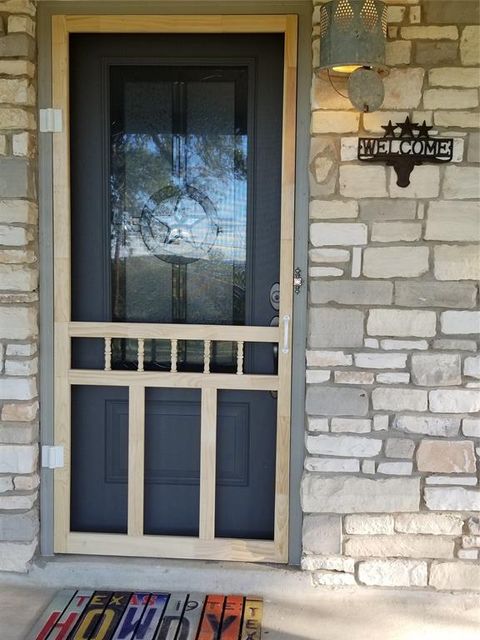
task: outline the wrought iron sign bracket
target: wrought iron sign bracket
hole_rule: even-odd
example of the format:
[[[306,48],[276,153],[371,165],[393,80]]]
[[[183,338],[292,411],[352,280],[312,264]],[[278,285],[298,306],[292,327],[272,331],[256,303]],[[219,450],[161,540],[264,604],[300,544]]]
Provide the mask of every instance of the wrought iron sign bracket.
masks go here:
[[[430,137],[429,132],[433,127],[427,125],[425,119],[422,125],[412,122],[408,116],[404,122],[393,124],[391,120],[382,128],[386,131],[382,138],[359,138],[358,145],[358,160],[365,162],[379,162],[393,167],[397,175],[397,186],[404,188],[410,185],[410,177],[414,167],[428,163],[447,163],[453,160],[453,151],[454,139],[448,138]],[[401,131],[396,134],[397,128]]]

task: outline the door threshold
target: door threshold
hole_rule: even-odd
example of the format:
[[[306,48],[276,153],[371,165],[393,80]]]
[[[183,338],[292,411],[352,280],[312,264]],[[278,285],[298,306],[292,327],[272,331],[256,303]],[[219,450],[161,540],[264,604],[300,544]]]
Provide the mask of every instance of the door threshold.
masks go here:
[[[58,588],[65,588],[82,586],[103,589],[161,590],[193,592],[253,593],[271,598],[280,597],[293,590],[297,593],[312,593],[313,588],[310,573],[302,572],[298,566],[294,566],[218,561],[159,559],[99,556],[57,555],[52,557],[37,557],[28,574],[0,574],[0,585]]]

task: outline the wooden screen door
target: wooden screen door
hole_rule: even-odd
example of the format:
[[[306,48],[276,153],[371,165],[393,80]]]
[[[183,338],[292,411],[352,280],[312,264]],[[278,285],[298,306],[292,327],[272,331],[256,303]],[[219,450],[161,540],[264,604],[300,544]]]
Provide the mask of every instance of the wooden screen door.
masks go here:
[[[283,562],[288,561],[288,525],[296,73],[296,17],[290,16],[54,16],[53,21],[53,107],[63,111],[63,131],[54,134],[55,373],[55,444],[64,447],[64,467],[55,470],[55,548],[56,552]]]

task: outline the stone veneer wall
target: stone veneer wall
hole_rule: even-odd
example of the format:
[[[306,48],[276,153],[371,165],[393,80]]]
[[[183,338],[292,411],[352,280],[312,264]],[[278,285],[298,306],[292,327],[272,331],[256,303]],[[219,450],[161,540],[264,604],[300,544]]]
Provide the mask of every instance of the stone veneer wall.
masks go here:
[[[25,570],[36,549],[38,540],[38,465],[37,336],[38,272],[36,178],[36,155],[35,22],[36,4],[26,0],[0,0],[0,419],[0,570],[15,571]]]
[[[304,569],[312,571],[314,582],[322,586],[355,584],[446,589],[480,589],[480,491],[477,484],[480,450],[480,358],[477,354],[480,323],[478,299],[480,221],[479,198],[479,122],[480,47],[479,2],[473,1],[415,0],[389,0],[387,63],[393,68],[385,81],[386,95],[381,112],[361,115],[325,81],[313,75],[312,97],[311,188],[309,266],[309,328],[307,358],[307,421],[305,470],[302,485]],[[408,114],[413,121],[433,125],[432,133],[456,138],[454,163],[442,166],[432,164],[415,168],[409,188],[398,188],[393,168],[356,162],[357,135],[382,135],[381,125],[403,121]],[[314,59],[318,60],[320,6],[315,6],[313,34]]]

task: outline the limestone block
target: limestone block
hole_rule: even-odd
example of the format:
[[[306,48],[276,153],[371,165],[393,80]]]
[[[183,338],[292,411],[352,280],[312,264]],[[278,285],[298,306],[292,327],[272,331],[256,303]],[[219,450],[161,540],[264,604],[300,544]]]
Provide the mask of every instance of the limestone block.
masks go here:
[[[36,7],[35,3],[29,0],[2,0],[2,11],[9,13],[19,13],[28,15],[35,16],[36,11]]]
[[[395,304],[404,307],[435,307],[458,308],[463,309],[476,307],[477,290],[475,284],[465,283],[457,283],[453,286],[447,283],[427,281],[397,281],[395,284]]]
[[[344,272],[343,270],[338,268],[332,267],[313,267],[309,268],[309,278],[319,278],[338,277],[342,276]]]
[[[373,515],[365,515],[347,515],[344,519],[344,530],[346,534],[365,535],[394,534],[394,519],[392,515],[386,514],[371,516]]]
[[[343,351],[306,351],[307,366],[319,367],[326,366],[350,366],[353,361],[353,357],[344,353]]]
[[[31,166],[26,159],[20,158],[0,158],[0,193],[3,197],[10,198],[29,198],[33,197],[35,192],[34,187],[34,176]]]
[[[18,60],[2,59],[0,62],[0,72],[2,75],[19,76],[25,75],[31,78],[35,75],[35,64],[32,62],[24,60]]]
[[[478,113],[471,111],[452,111],[440,110],[434,112],[434,121],[436,126],[443,127],[454,127],[458,129],[466,128],[470,129],[474,129],[478,127]]]
[[[475,357],[469,357],[465,359],[464,364],[464,375],[471,377],[478,378],[480,379],[480,356]]]
[[[398,122],[403,122],[410,113],[407,111],[390,111],[381,109],[381,111],[372,112],[363,114],[363,128],[370,133],[379,133],[384,134],[383,125],[390,120],[395,123]]]
[[[477,352],[477,345],[475,340],[451,339],[445,339],[434,340],[433,345],[435,349],[443,350],[466,351],[470,351]]]
[[[4,403],[2,408],[1,417],[2,421],[19,422],[28,422],[33,420],[36,418],[38,407],[38,402],[30,402],[28,403]]]
[[[424,92],[423,97],[424,108],[433,110],[440,109],[466,109],[478,107],[478,91],[474,89],[431,89]]]
[[[400,32],[403,39],[435,40],[458,40],[458,30],[456,26],[409,26],[407,27],[402,27]]]
[[[10,514],[0,514],[0,540],[7,542],[30,542],[35,539],[39,529],[39,519],[37,510],[32,510],[26,513]]]
[[[305,460],[304,468],[308,471],[324,473],[358,473],[360,470],[360,465],[359,460],[347,458],[329,458],[307,457]]]
[[[474,202],[442,201],[430,203],[425,235],[426,240],[464,241],[468,242],[480,235],[480,220],[478,204]]]
[[[378,455],[382,447],[382,440],[357,436],[343,435],[339,436],[319,434],[321,435],[306,436],[306,448],[309,453],[331,456],[350,457],[372,457]]]
[[[421,247],[367,247],[364,252],[363,263],[363,274],[368,277],[374,278],[417,277],[427,272],[429,268],[429,248],[425,246]]]
[[[378,309],[372,309],[369,313],[367,325],[367,334],[372,335],[407,337],[411,336],[418,337],[431,337],[435,335],[436,331],[436,314],[432,311],[408,310]]]
[[[457,536],[462,534],[463,526],[463,520],[460,516],[447,514],[417,513],[419,514],[400,514],[395,517],[395,530],[400,533],[417,534],[450,535]]]
[[[27,307],[16,307],[12,306],[8,307],[0,307],[0,325],[2,328],[2,337],[5,339],[24,340],[37,335],[38,331],[37,320],[37,314],[35,309]]]
[[[388,372],[386,373],[379,373],[376,377],[376,381],[383,384],[408,384],[410,381],[410,373],[394,372]]]
[[[387,6],[387,20],[388,24],[397,23],[402,22],[405,16],[406,10],[405,6]]]
[[[12,151],[15,156],[29,157],[33,157],[35,154],[36,146],[36,142],[35,138],[32,134],[28,133],[20,133],[12,135]]]
[[[419,509],[420,493],[419,479],[408,477],[375,479],[351,476],[338,476],[331,478],[308,474],[303,477],[301,489],[302,508],[305,512],[350,513],[388,513],[417,511]]]
[[[470,534],[475,535],[480,535],[480,516],[471,516],[467,521],[468,530]]]
[[[412,198],[416,199],[421,198],[429,199],[438,197],[440,190],[440,170],[438,166],[434,165],[422,165],[415,168],[410,177],[410,183],[408,187],[399,187],[397,183],[397,176],[393,170],[390,174],[390,179],[389,190],[391,198]]]
[[[33,203],[23,200],[15,200],[0,200],[0,222],[3,224],[13,223],[30,224],[35,224],[37,220],[37,206]]]
[[[404,368],[406,365],[407,356],[404,354],[398,354],[390,353],[386,354],[380,353],[359,353],[355,355],[355,365],[358,367],[378,369],[393,369]]]
[[[480,418],[465,418],[462,422],[462,432],[465,436],[469,437],[480,438]]]
[[[425,340],[387,340],[381,340],[381,348],[388,351],[397,350],[428,350],[428,342]]]
[[[308,431],[315,432],[328,432],[329,430],[328,419],[324,418],[317,418],[307,417],[307,427]]]
[[[468,151],[467,158],[468,162],[476,163],[480,163],[480,132],[470,132],[469,137]]]
[[[382,535],[376,536],[355,536],[348,539],[345,543],[345,555],[356,557],[367,557],[372,556],[381,557],[430,558],[452,558],[454,553],[454,540],[437,536],[423,535],[425,536],[417,536],[405,534],[396,534],[386,536]]]
[[[349,250],[339,249],[322,248],[320,249],[309,249],[309,258],[310,262],[317,263],[321,263],[325,262],[332,263],[342,263],[349,262],[350,258],[350,254]]]
[[[440,315],[442,333],[447,334],[476,334],[480,333],[480,311],[445,311]]]
[[[37,345],[36,341],[31,343],[12,343],[7,345],[6,354],[8,356],[12,356],[29,357],[33,355],[37,352]]]
[[[425,481],[426,485],[452,485],[471,486],[475,486],[479,483],[476,476],[469,476],[463,475],[459,476],[443,475],[435,474],[437,475],[426,476]]]
[[[0,445],[0,473],[17,473],[24,474],[31,473],[36,470],[38,455],[38,447],[31,445]]]
[[[386,42],[385,57],[386,66],[392,66],[392,67],[404,64],[410,64],[412,52],[412,43],[408,41],[395,40],[397,41],[392,41]]]
[[[313,111],[317,110],[344,111],[348,111],[353,110],[353,106],[347,97],[343,96],[347,94],[347,79],[339,77],[335,79],[335,90],[327,78],[314,75],[312,79],[311,96],[311,107]]]
[[[349,198],[379,198],[387,196],[386,181],[386,168],[380,165],[371,166],[361,165],[341,165],[339,173],[340,187],[340,192],[342,196]]]
[[[26,228],[10,225],[0,226],[0,244],[6,246],[23,246],[29,243],[32,239],[32,234]]]
[[[474,67],[470,68],[450,67],[446,67],[429,70],[429,82],[430,86],[457,87],[478,87],[480,84],[480,79],[478,69]],[[454,105],[453,108],[458,108],[459,105]],[[447,108],[444,106],[440,106],[440,108]]]
[[[406,560],[368,560],[359,563],[358,572],[359,581],[364,584],[373,586],[396,587],[422,587],[427,585],[427,563],[422,561]]]
[[[354,218],[358,217],[358,203],[354,201],[335,201],[313,200],[310,204],[310,217],[316,219],[331,219]]]
[[[15,15],[10,15],[8,18],[8,33],[26,33],[34,38],[35,32],[35,22],[31,18],[27,16]]]
[[[382,108],[387,109],[412,109],[419,106],[422,95],[422,88],[425,71],[421,68],[407,67],[409,68],[394,68],[390,70],[390,74],[383,79],[385,91],[385,96]]]
[[[23,265],[11,264],[0,264],[0,289],[7,291],[35,291],[38,285],[38,273],[37,269],[27,267]]]
[[[393,461],[391,462],[382,462],[378,464],[377,469],[377,473],[387,475],[411,475],[413,470],[413,462],[407,462]]]
[[[37,539],[28,544],[24,544],[15,542],[0,542],[0,571],[17,572],[27,572],[37,546]]]
[[[387,458],[412,458],[414,452],[415,446],[415,441],[405,438],[388,438],[386,444],[385,454]]]
[[[418,447],[416,456],[418,471],[424,471],[442,473],[476,473],[476,465],[474,447],[472,441],[451,441],[423,440]]]
[[[478,390],[470,389],[442,389],[440,390],[434,390],[429,392],[429,400],[430,410],[436,413],[468,413],[480,411],[480,394]]]
[[[338,223],[323,222],[310,224],[310,237],[311,241],[314,246],[347,245],[363,245],[367,243],[367,225],[360,223]]]
[[[356,585],[355,577],[350,573],[319,571],[315,571],[312,576],[312,581],[315,586],[326,586],[330,587],[351,586]]]
[[[467,489],[463,487],[426,487],[424,493],[425,501],[427,508],[433,511],[480,511],[480,491],[477,489]]]
[[[460,385],[462,380],[461,375],[461,363],[459,354],[447,354],[439,353],[437,354],[416,354],[412,355],[412,371],[414,383],[421,386],[445,386]]]
[[[373,224],[372,233],[372,241],[377,242],[396,242],[401,241],[410,242],[420,240],[422,230],[420,222],[378,222]]]
[[[457,562],[433,563],[430,573],[429,585],[438,590],[458,591],[462,590],[475,591],[480,591],[480,565],[467,562]]]
[[[353,133],[358,131],[359,126],[360,114],[353,111],[338,111],[321,110],[312,112],[312,134],[318,134],[325,133],[329,134],[338,133]]]
[[[28,360],[5,360],[5,375],[19,375],[26,376],[35,375],[38,371],[38,358]]]
[[[0,386],[0,400],[9,400],[13,399],[24,400],[31,400],[37,396],[37,390],[35,378],[4,377]]]
[[[465,26],[462,32],[460,47],[461,60],[463,65],[476,65],[480,64],[480,26],[477,24]]]
[[[475,24],[479,22],[480,16],[480,8],[477,2],[470,0],[456,0],[453,2],[438,2],[438,0],[423,0],[422,7],[425,17],[427,23],[438,24]]]
[[[15,490],[20,491],[30,491],[35,489],[39,486],[40,480],[38,473],[28,475],[23,475],[15,476],[14,480],[14,484]]]
[[[332,418],[331,423],[331,430],[333,433],[338,432],[367,433],[371,431],[371,419],[339,418]]]
[[[340,384],[370,385],[374,383],[374,375],[372,372],[364,371],[335,371],[334,375],[334,379],[335,383]]]
[[[363,312],[353,309],[311,308],[309,311],[309,346],[313,348],[332,347],[356,347],[363,345],[364,329],[364,316]]]
[[[23,57],[32,59],[35,54],[35,42],[33,38],[24,33],[14,33],[0,37],[0,58]]]
[[[368,221],[385,220],[403,220],[414,219],[416,215],[416,203],[409,200],[367,200],[360,201],[360,217],[364,220]]]
[[[446,198],[457,199],[474,199],[480,197],[480,170],[476,167],[460,167],[451,165],[445,167],[444,186],[443,184],[444,195]],[[478,232],[478,218],[477,220],[477,234]],[[478,215],[478,207],[477,212]]]
[[[27,511],[31,509],[35,503],[37,498],[37,492],[34,493],[25,495],[26,494],[21,494],[15,493],[8,495],[4,495],[0,496],[0,509],[3,510]]]
[[[392,303],[393,295],[393,284],[389,282],[383,282],[353,281],[344,280],[336,282],[312,282],[310,288],[310,301],[314,304],[322,304],[332,302],[354,306],[359,305],[387,305]]]
[[[302,536],[303,542],[303,550],[308,553],[327,554],[336,554],[341,553],[341,519],[339,516],[325,515],[304,515]]]
[[[440,41],[436,42],[418,41],[416,44],[416,52],[415,61],[421,65],[434,65],[452,63],[456,62],[459,47],[458,42]]]
[[[372,397],[373,408],[376,410],[399,411],[427,411],[427,391],[414,389],[400,388],[388,388],[380,387],[373,390]]]
[[[17,79],[7,78],[0,78],[0,102],[6,104],[22,104],[31,106],[35,104],[35,92],[34,88],[27,79],[22,78]]]
[[[335,571],[349,573],[353,573],[355,564],[354,559],[341,556],[327,556],[323,555],[319,556],[311,555],[304,555],[301,560],[301,566],[303,570],[313,571],[314,570],[320,570]]]
[[[480,280],[480,262],[479,258],[480,252],[478,245],[444,245],[434,247],[434,269],[435,277],[439,280]]]
[[[306,410],[309,415],[322,416],[365,416],[368,412],[368,395],[363,389],[323,387],[321,386],[311,385],[307,388],[306,399]]]
[[[330,370],[307,370],[306,375],[306,380],[307,384],[316,384],[325,382],[330,379]]]
[[[398,415],[394,421],[394,428],[407,433],[429,435],[443,437],[453,437],[458,435],[460,426],[460,418],[449,416],[445,417],[413,415]]]

